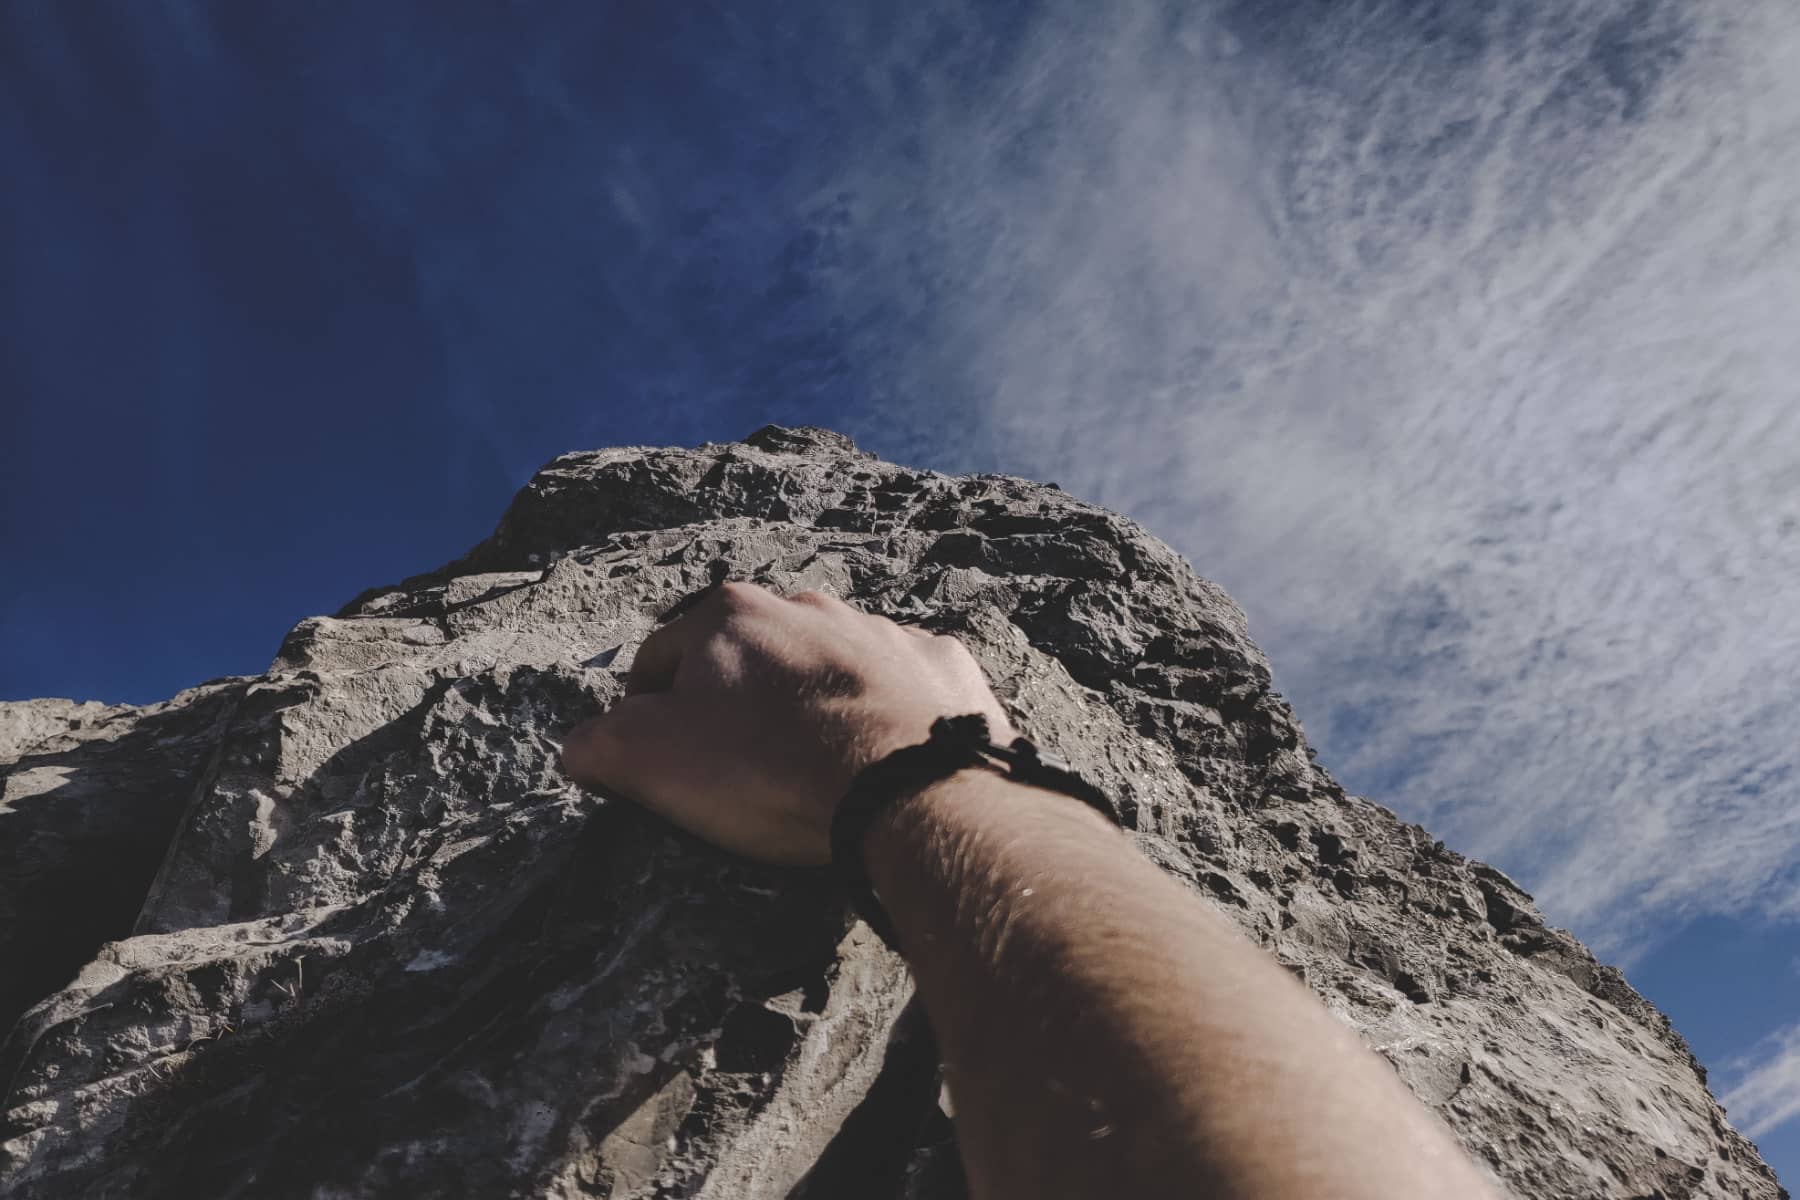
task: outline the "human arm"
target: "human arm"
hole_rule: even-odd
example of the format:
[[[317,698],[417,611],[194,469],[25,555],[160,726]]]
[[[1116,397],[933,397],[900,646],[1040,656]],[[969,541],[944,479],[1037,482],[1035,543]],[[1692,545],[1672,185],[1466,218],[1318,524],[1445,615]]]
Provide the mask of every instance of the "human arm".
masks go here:
[[[1364,1197],[1397,1200],[1491,1195],[1440,1123],[1408,1093],[1395,1075],[1277,963],[1140,854],[1099,815],[1073,799],[971,768],[899,805],[866,839],[869,871],[900,938],[938,1039],[965,1165],[977,1197]]]
[[[1138,855],[1123,834],[1076,800],[970,768],[891,805],[870,829],[864,848],[872,881],[897,929],[944,1056],[959,1143],[976,1197],[1156,1196],[1330,1197],[1490,1196],[1447,1132],[1312,995],[1194,896]],[[980,711],[1002,743],[1016,734],[962,643],[898,626],[812,592],[784,599],[752,585],[726,584],[643,643],[618,706],[570,732],[563,757],[573,778],[606,786],[727,849],[773,863],[827,862],[831,811],[861,766],[924,738],[936,716]]]

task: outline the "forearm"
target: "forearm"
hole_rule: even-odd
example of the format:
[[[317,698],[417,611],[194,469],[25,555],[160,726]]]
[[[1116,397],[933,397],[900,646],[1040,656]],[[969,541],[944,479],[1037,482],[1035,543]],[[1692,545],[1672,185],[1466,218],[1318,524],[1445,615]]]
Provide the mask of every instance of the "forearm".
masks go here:
[[[940,1043],[961,1146],[976,1197],[1016,1196],[1442,1197],[1488,1195],[1445,1131],[1309,992],[1190,893],[1142,858],[1104,819],[1068,797],[1024,787],[985,770],[968,770],[895,807],[871,832],[866,846],[871,876],[897,928]]]

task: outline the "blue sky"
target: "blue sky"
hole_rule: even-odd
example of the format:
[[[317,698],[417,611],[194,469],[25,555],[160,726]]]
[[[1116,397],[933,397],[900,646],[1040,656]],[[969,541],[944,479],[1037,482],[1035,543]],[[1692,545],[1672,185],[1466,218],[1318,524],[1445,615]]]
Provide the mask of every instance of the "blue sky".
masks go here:
[[[457,554],[483,535],[535,466],[569,448],[732,440],[768,421],[829,424],[898,462],[1033,475],[1137,517],[1240,598],[1325,763],[1345,782],[1508,870],[1670,1013],[1779,1171],[1800,1178],[1800,824],[1790,702],[1800,677],[1800,347],[1798,22],[1780,0],[1710,6],[1655,0],[1455,6],[1423,0],[655,5],[73,5],[42,2],[0,8],[0,562],[0,694],[148,702],[206,677],[261,671],[293,621]]]

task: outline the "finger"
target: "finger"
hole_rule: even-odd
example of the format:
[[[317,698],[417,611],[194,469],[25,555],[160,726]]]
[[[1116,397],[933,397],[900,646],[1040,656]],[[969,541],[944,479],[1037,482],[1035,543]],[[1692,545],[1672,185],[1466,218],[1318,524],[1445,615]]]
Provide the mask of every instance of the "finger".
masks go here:
[[[740,591],[716,585],[689,598],[699,597],[696,603],[683,602],[670,610],[679,614],[653,630],[639,646],[625,680],[625,694],[630,695],[671,690],[680,664],[695,647],[718,628],[723,611],[746,600]]]
[[[697,640],[698,624],[686,615],[654,630],[639,645],[626,677],[624,689],[627,696],[643,693],[666,692],[672,688],[674,677],[683,659]]]
[[[672,745],[672,731],[682,728],[677,719],[675,698],[658,693],[622,697],[606,713],[578,724],[565,735],[562,751],[563,771],[576,783],[608,790],[654,809],[660,782],[666,782],[671,762],[678,758],[678,748]]]

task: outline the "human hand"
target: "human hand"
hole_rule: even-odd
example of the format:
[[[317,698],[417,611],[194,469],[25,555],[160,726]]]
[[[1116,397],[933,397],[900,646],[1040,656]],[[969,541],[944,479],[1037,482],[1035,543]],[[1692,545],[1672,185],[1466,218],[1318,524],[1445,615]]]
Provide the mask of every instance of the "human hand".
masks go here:
[[[988,718],[991,738],[1004,745],[1018,736],[972,655],[960,641],[862,612],[835,598],[811,591],[784,598],[752,583],[724,582],[686,613],[646,637],[628,673],[624,696],[610,710],[573,728],[564,740],[563,767],[572,779],[634,800],[720,848],[770,863],[816,866],[830,861],[830,827],[835,807],[860,769],[897,748],[924,741],[937,717],[981,711]]]

